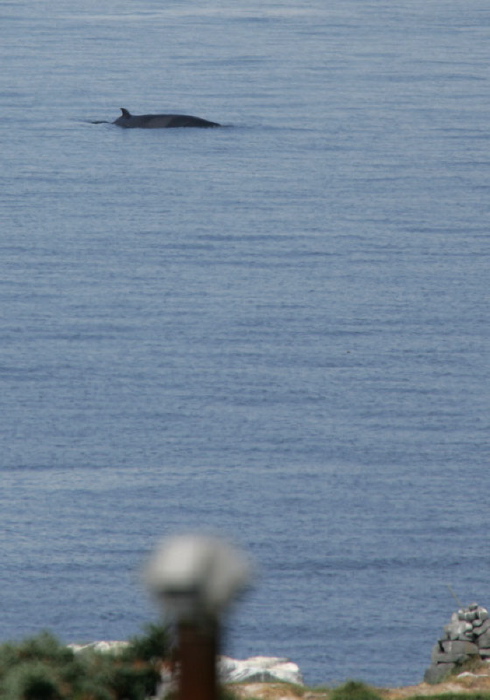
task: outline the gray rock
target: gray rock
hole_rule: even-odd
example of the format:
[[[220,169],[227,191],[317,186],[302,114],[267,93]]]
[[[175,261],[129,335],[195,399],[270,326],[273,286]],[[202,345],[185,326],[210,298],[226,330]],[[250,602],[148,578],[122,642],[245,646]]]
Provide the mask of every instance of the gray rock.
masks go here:
[[[464,661],[469,656],[479,654],[477,645],[469,641],[457,640],[444,640],[439,642],[433,648],[431,659],[433,663],[456,663]]]
[[[456,619],[449,624],[444,627],[445,633],[447,638],[451,640],[457,640],[472,634],[473,632],[473,627],[470,623]]]
[[[446,641],[441,642],[442,647],[445,653],[455,654],[454,653],[460,654],[471,655],[478,654],[478,646],[474,643],[469,641],[457,640],[453,640],[449,641],[445,640]]]
[[[477,644],[479,648],[486,648],[490,647],[490,629],[487,629],[487,630],[477,637]]]
[[[487,631],[490,630],[490,619],[486,619],[482,621],[481,625],[475,628],[473,628],[473,631],[474,635],[478,637]]]
[[[439,640],[433,648],[431,655],[432,664],[426,672],[424,678],[431,683],[437,683],[457,664],[463,663],[473,656],[477,656],[490,663],[490,621],[488,610],[477,603],[473,603],[466,608],[461,609],[452,614],[450,623],[444,626],[444,638]]]
[[[438,663],[436,664],[432,664],[426,671],[424,675],[424,682],[431,684],[436,684],[442,682],[451,672],[455,667],[455,663]]]
[[[440,641],[432,648],[431,656],[431,660],[432,664],[443,663],[445,654]]]

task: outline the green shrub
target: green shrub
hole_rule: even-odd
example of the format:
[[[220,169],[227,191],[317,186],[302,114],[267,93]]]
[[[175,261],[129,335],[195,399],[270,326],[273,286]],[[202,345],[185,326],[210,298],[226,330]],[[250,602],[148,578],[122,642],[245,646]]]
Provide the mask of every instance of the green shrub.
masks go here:
[[[380,695],[375,690],[361,682],[357,681],[349,681],[333,690],[329,700],[381,700]]]
[[[141,700],[154,694],[160,678],[159,668],[169,649],[167,629],[157,625],[149,625],[147,635],[135,638],[123,654],[113,654],[90,650],[75,654],[72,650],[61,644],[50,634],[46,632],[18,644],[7,643],[0,646],[0,700]]]
[[[63,697],[60,680],[56,673],[42,661],[29,660],[15,666],[7,676],[2,688],[2,696],[9,700],[61,700]]]
[[[143,700],[149,696],[154,694],[160,678],[158,671],[150,666],[141,668],[126,666],[121,666],[116,668],[114,675],[110,682],[110,686],[114,692],[116,698],[127,700]]]
[[[7,643],[0,646],[0,676],[3,676],[8,669],[28,661],[41,661],[50,665],[64,664],[73,661],[74,657],[73,651],[59,644],[53,635],[47,632],[43,632],[37,636],[15,645],[12,643]]]
[[[146,634],[141,636],[137,636],[129,640],[130,644],[122,653],[122,658],[127,661],[139,661],[152,662],[157,659],[167,658],[170,653],[170,645],[168,629],[161,625],[149,623],[145,626]]]

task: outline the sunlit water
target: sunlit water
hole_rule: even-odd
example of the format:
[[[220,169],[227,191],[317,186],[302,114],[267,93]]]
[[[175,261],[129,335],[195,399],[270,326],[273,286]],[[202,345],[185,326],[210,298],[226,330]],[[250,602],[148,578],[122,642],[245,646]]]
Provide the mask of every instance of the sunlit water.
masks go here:
[[[309,683],[336,683],[354,677],[380,685],[418,683],[430,661],[430,649],[456,605],[446,585],[451,584],[463,601],[490,604],[488,477],[489,384],[488,261],[490,198],[488,119],[490,13],[486,2],[446,0],[229,3],[212,0],[200,8],[177,2],[18,1],[0,5],[1,106],[0,323],[2,639],[21,638],[48,627],[66,641],[127,638],[157,616],[139,577],[145,557],[162,535],[202,528],[227,534],[252,555],[258,568],[254,589],[228,619],[225,652],[240,657],[258,654],[287,656],[299,664]],[[181,111],[223,123],[222,129],[128,130],[90,121],[117,119],[120,105],[135,113]]]

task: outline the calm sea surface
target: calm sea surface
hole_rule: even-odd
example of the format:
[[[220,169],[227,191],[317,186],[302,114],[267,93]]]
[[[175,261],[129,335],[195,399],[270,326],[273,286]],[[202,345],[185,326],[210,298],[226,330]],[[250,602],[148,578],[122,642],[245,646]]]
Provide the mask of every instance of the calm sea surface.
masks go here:
[[[47,627],[64,640],[125,639],[159,616],[141,582],[139,569],[161,536],[199,528],[224,533],[253,555],[258,571],[254,589],[228,619],[225,652],[241,658],[258,654],[288,656],[300,665],[308,683],[340,683],[351,677],[382,685],[420,682],[439,632],[456,606],[446,584],[451,584],[463,601],[490,605],[489,415],[490,11],[487,0],[293,0],[185,3],[180,0],[3,1],[0,7],[0,408],[1,638],[17,640]],[[91,121],[117,119],[120,105],[135,113],[183,112],[223,123],[223,129],[127,130]]]

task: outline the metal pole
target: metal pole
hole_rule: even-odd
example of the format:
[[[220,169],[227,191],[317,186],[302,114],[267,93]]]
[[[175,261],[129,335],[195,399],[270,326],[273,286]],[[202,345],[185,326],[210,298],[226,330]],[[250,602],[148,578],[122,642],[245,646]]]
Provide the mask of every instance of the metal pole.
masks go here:
[[[179,662],[178,693],[179,700],[217,700],[218,696],[217,662],[218,648],[218,623],[214,620],[209,620],[204,623],[179,623],[177,630],[178,636],[178,658]]]
[[[449,590],[456,602],[460,608],[464,608],[464,606],[462,602],[459,599],[454,590],[450,584],[446,584]]]

